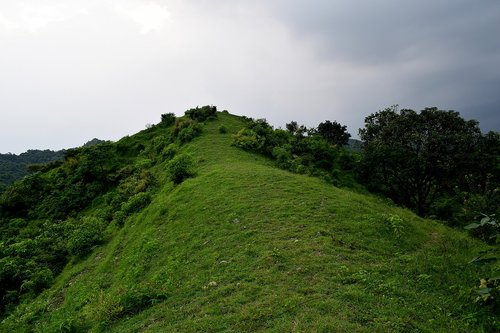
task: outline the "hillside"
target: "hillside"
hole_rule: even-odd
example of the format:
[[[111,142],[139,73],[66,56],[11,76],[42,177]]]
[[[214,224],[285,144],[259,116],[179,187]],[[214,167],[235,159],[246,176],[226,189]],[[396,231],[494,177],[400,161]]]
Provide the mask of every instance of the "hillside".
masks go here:
[[[434,221],[422,219],[377,197],[335,187],[319,179],[278,169],[272,161],[231,146],[232,136],[244,126],[244,119],[225,113],[218,113],[218,119],[205,122],[201,127],[201,135],[176,148],[175,155],[190,154],[194,160],[196,175],[175,186],[165,172],[171,157],[157,158],[151,151],[170,129],[157,125],[108,147],[122,153],[120,163],[146,171],[155,179],[154,186],[148,187],[149,199],[136,210],[120,217],[115,214],[105,229],[103,238],[86,257],[74,256],[55,278],[52,286],[32,300],[27,298],[0,323],[0,332],[431,332],[483,332],[468,295],[478,276],[476,268],[467,264],[483,245],[463,233],[446,227]],[[95,192],[96,197],[63,215],[72,221],[101,216],[110,206],[110,196],[119,192],[115,184]],[[63,166],[47,171],[46,177],[61,173],[73,163],[70,155]],[[46,216],[57,216],[47,209]],[[104,161],[100,169],[108,170]],[[228,133],[221,133],[221,125]],[[172,156],[167,147],[163,151]]]

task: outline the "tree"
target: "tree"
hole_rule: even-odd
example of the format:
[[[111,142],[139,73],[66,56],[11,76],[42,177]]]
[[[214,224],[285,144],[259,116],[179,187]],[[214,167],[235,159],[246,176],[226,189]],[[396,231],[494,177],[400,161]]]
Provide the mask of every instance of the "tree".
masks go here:
[[[419,215],[423,216],[427,214],[430,206],[436,198],[444,193],[453,191],[454,186],[464,179],[467,174],[474,173],[474,156],[473,152],[477,151],[482,135],[477,121],[473,120],[467,121],[460,117],[459,112],[438,110],[437,108],[426,108],[419,113],[412,110],[405,109],[398,112],[397,105],[368,116],[365,120],[365,127],[359,132],[364,144],[365,153],[360,175],[362,180],[371,189],[387,195],[395,201],[416,210]]]
[[[296,121],[291,121],[291,122],[286,124],[286,128],[288,132],[295,136],[299,137],[303,137],[305,133],[306,133],[308,129],[303,125],[300,125],[300,127]]]
[[[327,120],[319,124],[317,129],[317,133],[326,139],[329,143],[334,144],[339,146],[343,146],[347,144],[349,139],[351,136],[347,131],[347,127],[344,125],[342,125],[335,121],[333,122]]]
[[[161,115],[161,122],[160,124],[165,127],[168,127],[174,124],[176,119],[176,117],[174,113],[166,113]]]

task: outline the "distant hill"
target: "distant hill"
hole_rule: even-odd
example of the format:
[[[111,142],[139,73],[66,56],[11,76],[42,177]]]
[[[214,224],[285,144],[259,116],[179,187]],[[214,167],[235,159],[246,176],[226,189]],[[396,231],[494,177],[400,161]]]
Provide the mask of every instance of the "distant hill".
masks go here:
[[[105,140],[101,140],[97,138],[93,138],[95,139],[90,140],[83,145],[82,147],[88,147],[93,146],[107,142]]]
[[[65,151],[63,150],[59,151],[45,150],[29,150],[18,155],[9,153],[7,154],[0,154],[0,187],[9,185],[15,181],[29,174],[28,166],[34,164],[43,164],[63,159]]]
[[[468,236],[464,230],[454,230],[432,220],[426,220],[381,198],[346,188],[340,188],[312,175],[294,173],[278,168],[275,161],[233,146],[234,140],[249,122],[244,119],[224,112],[205,122],[166,114],[161,123],[116,142],[69,150],[63,162],[26,178],[10,187],[0,198],[0,297],[4,301],[0,321],[0,332],[459,332],[485,332],[482,322],[474,317],[474,304],[467,299],[471,285],[478,283],[476,266],[466,264],[484,245]]]
[[[4,154],[0,154],[0,191],[7,186],[13,183],[13,182],[26,176],[30,173],[28,167],[32,165],[44,164],[63,159],[66,152],[66,150],[53,151],[51,150],[29,150],[18,155],[10,153]],[[88,147],[103,143],[106,141],[95,138],[83,144],[83,147]]]
[[[355,139],[350,139],[349,138],[348,143],[345,147],[347,149],[351,151],[358,152],[362,152],[363,150],[363,142],[359,140]]]

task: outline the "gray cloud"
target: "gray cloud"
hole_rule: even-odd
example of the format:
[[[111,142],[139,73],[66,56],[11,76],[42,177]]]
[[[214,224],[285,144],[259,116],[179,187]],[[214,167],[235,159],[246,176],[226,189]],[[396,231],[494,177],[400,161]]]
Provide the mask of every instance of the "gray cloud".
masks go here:
[[[465,117],[480,119],[485,130],[500,130],[500,117],[494,117],[500,107],[500,39],[497,34],[500,29],[500,3],[494,0],[477,2],[473,4],[469,1],[418,1],[413,2],[392,0],[382,1],[357,1],[355,5],[350,1],[329,1],[315,0],[306,2],[274,1],[273,12],[286,21],[296,34],[306,39],[314,39],[319,56],[326,61],[348,63],[361,68],[377,68],[381,70],[378,84],[391,86],[393,101],[410,107],[419,108],[432,105],[460,110]],[[390,102],[391,95],[385,94],[385,98]],[[357,104],[352,96],[354,110]]]
[[[143,128],[146,123],[158,122],[160,113],[175,112],[180,115],[187,108],[198,105],[213,104],[237,114],[266,118],[275,125],[282,125],[293,119],[312,127],[326,119],[336,120],[347,125],[350,132],[356,134],[366,115],[393,104],[416,109],[431,106],[460,111],[464,117],[478,119],[485,130],[499,130],[500,82],[500,39],[495,36],[500,29],[500,2],[488,0],[473,3],[463,0],[409,1],[384,0],[371,1],[321,0],[302,1],[266,0],[247,1],[237,0],[159,0],[146,2],[139,0],[75,0],[70,7],[63,0],[26,1],[0,5],[0,152],[20,152],[28,148],[61,148],[79,145],[94,137],[114,140]]]

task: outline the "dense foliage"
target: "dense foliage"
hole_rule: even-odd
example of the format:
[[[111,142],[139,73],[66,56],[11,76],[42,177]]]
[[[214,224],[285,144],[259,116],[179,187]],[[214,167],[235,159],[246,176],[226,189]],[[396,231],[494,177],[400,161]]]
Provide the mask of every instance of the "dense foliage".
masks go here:
[[[279,167],[298,173],[319,176],[337,185],[356,187],[351,174],[356,162],[358,155],[343,148],[341,144],[346,143],[349,136],[345,126],[335,126],[336,122],[332,123],[328,121],[320,124],[323,130],[308,129],[304,126],[300,126],[294,121],[286,125],[287,130],[275,129],[264,119],[247,119],[247,126],[239,131],[234,137],[233,145],[249,151],[254,151],[274,159]]]
[[[217,118],[217,107],[215,106],[207,106],[209,105],[202,107],[201,108],[197,107],[186,111],[185,114],[187,116],[191,119],[197,121],[203,122],[207,120],[212,120]]]
[[[500,200],[498,188],[500,183],[499,153],[500,147],[500,136],[496,133],[482,134],[477,121],[465,121],[457,112],[439,110],[435,108],[427,108],[419,113],[406,109],[399,111],[395,106],[368,116],[365,120],[365,127],[360,130],[360,136],[364,142],[364,155],[359,173],[360,179],[371,190],[386,195],[396,202],[413,209],[421,216],[433,215],[449,221],[453,224],[465,224],[480,213],[496,213],[500,206]]]
[[[0,154],[0,191],[17,180],[29,174],[28,166],[35,164],[45,164],[53,161],[62,160],[64,156],[65,151],[37,150],[28,150],[28,151],[19,155],[11,154]]]
[[[169,177],[175,184],[179,184],[183,182],[187,178],[191,177],[195,175],[195,169],[194,171],[195,166],[194,159],[189,155],[183,154],[185,155],[180,155],[173,158],[167,165],[167,170]]]
[[[0,311],[8,310],[20,300],[32,297],[51,284],[52,280],[72,257],[82,257],[104,240],[104,230],[113,219],[113,205],[119,206],[137,191],[146,191],[155,183],[148,179],[141,166],[128,167],[130,159],[118,154],[119,144],[106,143],[95,146],[68,150],[62,164],[52,164],[53,168],[44,172],[39,171],[11,185],[0,197],[0,298],[4,300]],[[93,216],[78,218],[77,214],[89,208],[95,199],[108,192],[108,204]],[[137,184],[135,190],[122,195],[120,189],[135,183],[138,178],[144,185]]]
[[[32,174],[6,188],[0,196],[0,316],[11,310],[19,301],[32,298],[45,288],[50,286],[54,278],[70,260],[78,260],[84,257],[96,246],[106,241],[106,230],[112,226],[122,227],[130,216],[148,206],[151,201],[151,192],[158,182],[150,170],[156,165],[173,160],[164,170],[169,173],[175,184],[193,175],[192,160],[183,155],[175,158],[178,148],[201,134],[202,126],[197,120],[214,118],[214,107],[203,107],[186,111],[187,118],[177,118],[171,113],[162,115],[161,122],[131,137],[126,137],[115,143],[94,139],[82,147],[65,151],[61,160],[32,167]],[[26,155],[20,155],[26,162],[41,161],[33,157],[38,153],[31,151]],[[51,162],[50,156],[42,161]]]
[[[351,136],[347,131],[347,127],[344,125],[342,125],[335,121],[333,122],[327,120],[319,124],[317,128],[317,133],[325,138],[329,143],[334,144],[341,146],[347,145],[349,140]]]

